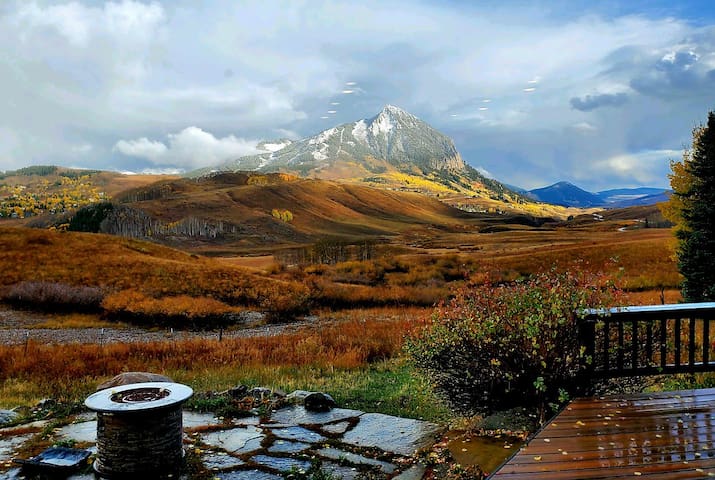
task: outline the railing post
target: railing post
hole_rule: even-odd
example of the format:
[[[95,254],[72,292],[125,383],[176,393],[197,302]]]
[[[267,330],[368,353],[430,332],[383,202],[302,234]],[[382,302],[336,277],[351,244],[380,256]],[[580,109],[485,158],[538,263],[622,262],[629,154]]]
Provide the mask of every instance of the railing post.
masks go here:
[[[590,315],[582,318],[579,318],[577,322],[579,351],[583,347],[585,356],[582,360],[582,367],[579,376],[577,390],[579,394],[584,394],[590,389],[593,378],[593,374],[595,367],[596,360],[595,355],[595,346],[596,340],[595,329],[596,321],[594,317]]]

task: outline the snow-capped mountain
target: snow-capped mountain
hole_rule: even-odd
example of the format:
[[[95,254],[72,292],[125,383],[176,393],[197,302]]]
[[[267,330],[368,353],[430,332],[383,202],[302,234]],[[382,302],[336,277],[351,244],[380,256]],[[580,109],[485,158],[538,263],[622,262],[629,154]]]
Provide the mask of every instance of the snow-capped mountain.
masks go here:
[[[415,116],[395,106],[388,105],[374,117],[334,127],[302,140],[293,142],[283,140],[259,144],[258,148],[266,151],[266,153],[244,157],[224,163],[212,170],[255,170],[265,172],[288,171],[311,176],[318,176],[319,172],[329,170],[339,163],[352,162],[372,173],[382,173],[389,165],[398,170],[408,170],[413,173],[425,173],[431,171],[463,172],[466,166],[451,140]]]
[[[256,171],[264,173],[281,172],[306,177],[365,183],[372,185],[437,193],[446,189],[495,198],[502,198],[504,194],[516,195],[497,181],[485,177],[464,162],[451,139],[415,116],[393,105],[386,105],[376,116],[337,126],[323,131],[313,136],[293,142],[284,139],[262,143],[257,146],[261,153],[232,160],[217,166],[191,172],[187,176],[198,176],[227,171]]]

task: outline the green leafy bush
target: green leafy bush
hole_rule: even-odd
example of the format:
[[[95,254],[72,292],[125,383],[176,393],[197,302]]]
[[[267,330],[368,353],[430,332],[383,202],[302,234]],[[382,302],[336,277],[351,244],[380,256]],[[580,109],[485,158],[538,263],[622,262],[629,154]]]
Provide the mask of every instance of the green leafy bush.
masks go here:
[[[577,271],[560,272],[552,270],[527,279],[506,284],[471,282],[455,291],[453,299],[436,307],[431,323],[407,340],[406,349],[414,364],[428,374],[429,379],[452,406],[465,413],[472,413],[516,406],[539,406],[543,412],[544,406],[551,402],[563,401],[574,388],[578,373],[590,360],[579,346],[577,326],[579,313],[583,308],[612,306],[620,293],[612,283],[600,275]]]

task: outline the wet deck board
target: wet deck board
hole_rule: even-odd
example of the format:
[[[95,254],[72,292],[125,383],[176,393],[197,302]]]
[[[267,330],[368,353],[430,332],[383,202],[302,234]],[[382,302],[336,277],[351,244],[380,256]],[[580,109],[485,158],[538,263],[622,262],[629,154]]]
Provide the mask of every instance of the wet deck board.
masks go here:
[[[650,479],[694,479],[715,478],[715,388],[672,392],[576,399],[571,403],[524,447],[490,478],[497,480],[611,479],[639,477]]]

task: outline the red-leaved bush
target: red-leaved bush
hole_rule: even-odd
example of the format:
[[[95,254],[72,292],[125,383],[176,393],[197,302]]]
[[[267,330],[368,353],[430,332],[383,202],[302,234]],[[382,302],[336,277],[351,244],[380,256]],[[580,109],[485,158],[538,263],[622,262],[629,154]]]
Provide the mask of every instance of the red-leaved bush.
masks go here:
[[[425,372],[447,401],[459,410],[469,413],[519,405],[543,407],[549,403],[565,399],[582,367],[592,360],[585,357],[584,349],[579,346],[577,321],[583,309],[613,306],[621,292],[603,276],[582,270],[560,272],[553,269],[545,273],[537,274],[528,279],[509,283],[470,283],[456,290],[453,299],[436,307],[431,323],[407,340],[406,349],[414,364]]]

